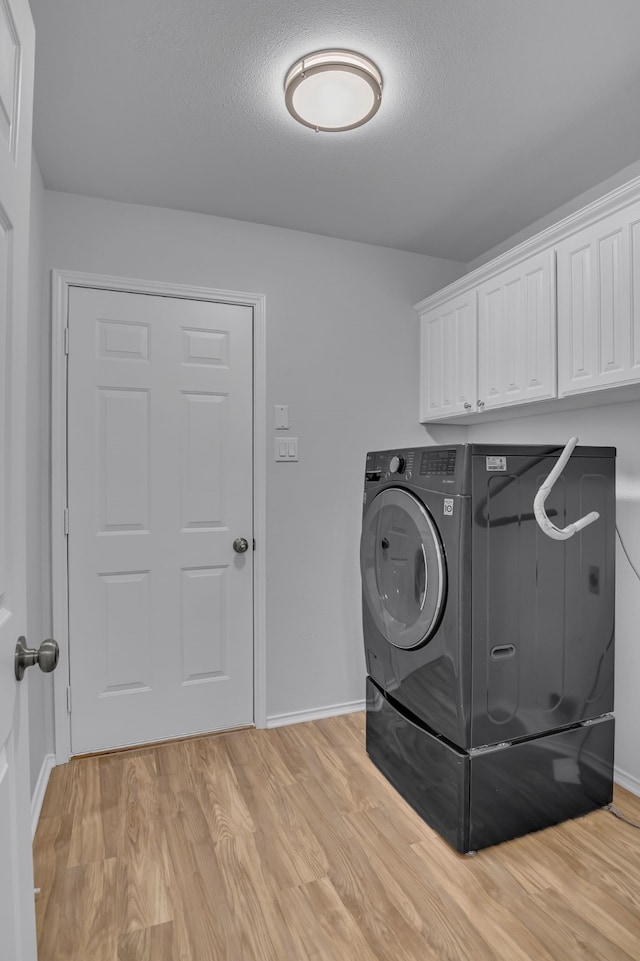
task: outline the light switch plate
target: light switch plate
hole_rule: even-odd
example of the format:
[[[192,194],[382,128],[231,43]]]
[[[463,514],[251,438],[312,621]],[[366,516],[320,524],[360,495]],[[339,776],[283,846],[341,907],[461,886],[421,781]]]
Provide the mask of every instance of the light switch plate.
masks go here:
[[[275,405],[274,419],[275,429],[280,430],[289,430],[289,412],[288,405]]]
[[[298,438],[292,437],[274,437],[274,453],[276,462],[298,462]]]

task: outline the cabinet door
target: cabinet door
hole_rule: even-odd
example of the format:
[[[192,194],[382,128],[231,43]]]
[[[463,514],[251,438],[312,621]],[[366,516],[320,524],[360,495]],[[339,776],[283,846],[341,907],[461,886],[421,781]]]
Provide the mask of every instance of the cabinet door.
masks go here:
[[[558,350],[559,395],[563,396],[640,380],[640,203],[636,203],[580,231],[557,245],[558,297]]]
[[[476,346],[477,326],[476,293],[474,289],[422,315],[421,320],[421,359],[420,420],[426,422],[457,414],[465,414],[475,408],[476,396]]]
[[[556,397],[555,308],[554,256],[553,250],[548,250],[502,272],[478,287],[478,407],[488,409]]]

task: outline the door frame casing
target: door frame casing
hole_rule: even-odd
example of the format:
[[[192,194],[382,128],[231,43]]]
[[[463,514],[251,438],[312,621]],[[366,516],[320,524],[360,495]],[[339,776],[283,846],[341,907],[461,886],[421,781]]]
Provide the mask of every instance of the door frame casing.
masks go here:
[[[60,664],[53,676],[55,755],[57,764],[65,763],[71,756],[71,716],[68,711],[67,692],[70,688],[69,629],[68,540],[65,530],[65,510],[67,503],[67,356],[65,352],[65,331],[68,319],[69,288],[74,287],[93,288],[201,301],[249,306],[253,308],[253,535],[255,539],[253,590],[253,681],[254,723],[259,729],[267,726],[266,688],[266,350],[266,295],[54,269],[51,274],[52,320],[51,405],[51,519],[52,599],[53,634],[60,647]]]

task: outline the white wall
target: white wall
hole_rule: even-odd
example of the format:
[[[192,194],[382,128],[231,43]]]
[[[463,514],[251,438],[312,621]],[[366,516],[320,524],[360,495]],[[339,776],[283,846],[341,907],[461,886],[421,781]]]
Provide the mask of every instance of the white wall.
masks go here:
[[[488,250],[473,261],[467,264],[467,272],[474,270],[520,243],[532,237],[617,188],[640,176],[640,159],[594,187],[580,194],[542,218],[536,221],[503,242]]]
[[[359,701],[364,697],[364,662],[361,630],[358,556],[364,459],[366,450],[429,441],[418,423],[418,322],[411,305],[464,273],[465,266],[414,254],[291,231],[166,209],[130,205],[53,192],[46,192],[45,268],[68,269],[266,294],[267,311],[267,427],[271,443],[274,403],[289,404],[292,436],[299,437],[299,464],[267,463],[267,602],[268,716],[273,717]]]
[[[28,356],[27,431],[27,640],[30,646],[38,647],[43,639],[51,636],[51,622],[47,604],[50,594],[48,584],[49,568],[46,547],[48,541],[43,522],[43,502],[47,488],[45,468],[47,428],[43,412],[42,376],[47,354],[43,336],[46,326],[43,322],[43,249],[45,192],[37,162],[33,156],[31,193],[29,271],[29,293],[27,341]],[[33,667],[24,676],[29,690],[30,773],[32,797],[46,755],[52,753],[52,678]]]

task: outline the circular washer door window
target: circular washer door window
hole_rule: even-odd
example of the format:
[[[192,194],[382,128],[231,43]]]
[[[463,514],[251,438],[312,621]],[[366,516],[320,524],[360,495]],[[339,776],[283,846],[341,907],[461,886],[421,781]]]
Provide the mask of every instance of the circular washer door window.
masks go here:
[[[439,535],[430,513],[416,497],[401,488],[387,488],[376,496],[365,516],[361,544],[361,567],[364,599],[379,629],[390,643],[401,649],[411,649],[426,643],[436,631],[440,621],[446,597],[446,563]]]

